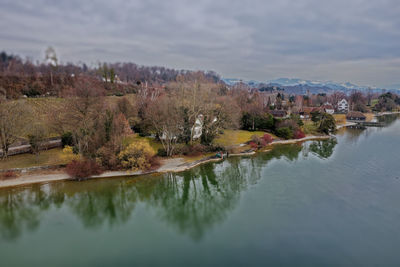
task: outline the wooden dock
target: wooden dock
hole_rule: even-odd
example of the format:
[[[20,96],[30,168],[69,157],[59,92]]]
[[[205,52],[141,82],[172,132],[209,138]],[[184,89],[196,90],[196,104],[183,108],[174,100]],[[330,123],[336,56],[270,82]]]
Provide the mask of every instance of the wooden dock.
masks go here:
[[[385,122],[362,122],[362,125],[366,127],[384,127],[386,125]]]
[[[358,125],[356,126],[367,127],[384,127],[386,124],[383,122],[372,122],[360,121],[356,121],[358,122],[354,122]]]

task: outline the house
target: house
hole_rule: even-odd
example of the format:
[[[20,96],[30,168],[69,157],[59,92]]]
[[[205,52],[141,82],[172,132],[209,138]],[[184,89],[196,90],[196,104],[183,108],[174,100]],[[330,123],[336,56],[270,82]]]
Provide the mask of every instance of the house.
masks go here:
[[[192,128],[191,130],[192,132],[193,140],[200,138],[202,134],[203,122],[203,116],[201,113],[196,119],[195,123]]]
[[[312,110],[313,112],[314,107],[303,107],[302,111],[300,113],[300,118],[305,119],[309,119],[311,115]]]
[[[349,111],[351,112],[347,113],[346,118],[347,120],[352,121],[364,121],[366,120],[366,116],[363,113],[355,111]]]
[[[333,106],[329,103],[328,102],[321,106],[321,107],[323,110],[325,112],[329,114],[334,114],[335,111]]]
[[[287,117],[288,115],[286,111],[284,110],[270,110],[269,112],[273,117],[282,118]]]
[[[349,105],[347,100],[345,99],[340,100],[337,104],[337,111],[341,113],[347,113],[349,110]]]

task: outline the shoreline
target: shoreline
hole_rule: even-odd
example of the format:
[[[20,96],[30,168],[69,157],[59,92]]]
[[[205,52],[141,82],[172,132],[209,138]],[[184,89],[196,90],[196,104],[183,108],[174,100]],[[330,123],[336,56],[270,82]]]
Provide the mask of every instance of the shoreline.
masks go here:
[[[207,157],[191,162],[185,162],[183,158],[176,158],[164,159],[162,164],[158,169],[150,171],[138,171],[134,172],[130,171],[107,171],[100,175],[93,176],[87,179],[95,179],[119,177],[136,176],[152,174],[177,173],[185,171],[209,162],[218,162],[223,161],[225,157],[222,158]],[[71,179],[62,169],[58,169],[51,173],[44,174],[36,173],[23,173],[18,177],[4,180],[0,180],[0,188],[14,187],[39,183],[44,183],[69,180]],[[270,146],[300,143],[313,140],[324,140],[334,138],[334,136],[328,135],[315,136],[309,136],[299,139],[281,140],[275,141],[267,145],[267,149],[256,151],[233,154],[230,154],[229,157],[246,156],[251,156],[257,153],[270,151]]]

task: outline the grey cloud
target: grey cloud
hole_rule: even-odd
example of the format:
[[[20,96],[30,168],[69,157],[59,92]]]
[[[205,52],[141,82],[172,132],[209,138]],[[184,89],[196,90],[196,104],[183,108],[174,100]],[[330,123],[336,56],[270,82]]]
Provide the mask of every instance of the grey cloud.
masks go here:
[[[250,1],[227,0],[211,1],[156,0],[142,1],[80,1],[74,0],[48,1],[44,0],[18,1],[0,0],[1,49],[40,59],[47,45],[54,45],[63,61],[84,61],[88,62],[107,61],[131,61],[148,65],[158,64],[178,68],[215,70],[224,76],[263,80],[284,76],[356,82],[371,85],[398,84],[400,75],[398,64],[400,60],[400,6],[397,0],[374,1],[362,0],[338,0],[334,1],[314,0],[290,0]]]

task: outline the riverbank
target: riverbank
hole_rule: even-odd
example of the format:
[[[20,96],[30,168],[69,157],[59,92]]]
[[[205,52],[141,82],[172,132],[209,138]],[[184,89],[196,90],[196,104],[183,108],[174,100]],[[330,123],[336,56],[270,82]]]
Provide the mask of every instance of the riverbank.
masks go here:
[[[209,162],[218,162],[223,160],[223,158],[217,158],[209,156],[193,162],[187,162],[182,158],[171,158],[162,160],[161,165],[158,169],[151,171],[138,171],[134,172],[130,171],[112,171],[104,172],[103,174],[91,177],[89,179],[135,176],[150,174],[175,173],[185,171],[187,170]],[[0,180],[0,188],[18,186],[39,183],[45,183],[57,181],[67,180],[71,179],[64,171],[63,169],[58,169],[56,170],[52,170],[32,172],[27,172],[19,174],[18,177],[10,179]],[[292,144],[315,140],[326,140],[334,137],[325,135],[327,136],[308,136],[300,139],[282,140],[273,141],[268,147],[276,145]],[[247,152],[247,151],[243,153],[232,154],[228,156],[248,156],[255,155],[256,151]],[[259,152],[265,152],[271,149],[267,149]]]

